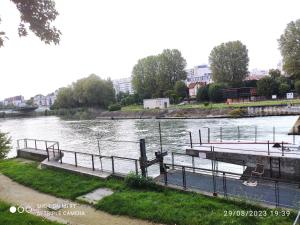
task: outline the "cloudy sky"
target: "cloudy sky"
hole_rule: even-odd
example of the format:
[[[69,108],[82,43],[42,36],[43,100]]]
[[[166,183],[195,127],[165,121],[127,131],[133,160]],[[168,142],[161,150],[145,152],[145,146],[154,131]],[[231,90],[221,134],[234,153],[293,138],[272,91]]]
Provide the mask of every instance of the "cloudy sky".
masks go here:
[[[213,47],[223,42],[234,40],[240,40],[248,47],[250,60],[249,70],[255,68],[264,69],[275,68],[281,58],[277,41],[288,23],[299,18],[300,0],[275,0],[271,1],[251,0],[146,0],[56,0],[56,7],[60,14],[55,24],[63,32],[60,45],[46,45],[33,35],[20,39],[17,34],[17,28],[19,21],[19,16],[15,6],[8,0],[0,0],[0,15],[2,19],[0,30],[4,30],[9,38],[5,43],[5,47],[0,49],[0,74],[1,80],[0,99],[7,97],[21,94],[28,98],[36,94],[47,94],[80,78],[94,73],[104,78],[110,77],[114,79],[130,76],[133,67],[139,58],[159,53],[166,48],[178,48],[187,61],[188,67],[192,67],[199,64],[207,64],[209,54]]]

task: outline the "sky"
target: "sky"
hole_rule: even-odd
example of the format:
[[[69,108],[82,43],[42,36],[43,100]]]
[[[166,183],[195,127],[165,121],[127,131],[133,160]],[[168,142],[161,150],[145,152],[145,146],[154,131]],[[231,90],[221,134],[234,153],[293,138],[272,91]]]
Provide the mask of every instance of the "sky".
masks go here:
[[[0,0],[0,16],[2,20],[0,26],[0,31],[5,31],[9,39],[0,50],[0,99],[17,95],[23,95],[27,99],[37,94],[47,94],[56,90],[92,73],[96,74],[103,78],[117,79],[131,76],[132,69],[139,59],[151,55],[158,54],[167,48],[180,50],[187,63],[187,69],[202,64],[208,64],[208,57],[213,47],[227,41],[241,40],[247,47],[250,60],[249,70],[256,68],[261,69],[276,68],[281,58],[277,40],[283,32],[287,24],[300,18],[299,10],[300,4],[299,0],[204,0],[59,0],[55,0],[57,10],[60,14],[54,23],[62,32],[60,45],[46,45],[31,33],[26,37],[19,38],[17,32],[19,20],[19,13],[14,4],[7,0]]]

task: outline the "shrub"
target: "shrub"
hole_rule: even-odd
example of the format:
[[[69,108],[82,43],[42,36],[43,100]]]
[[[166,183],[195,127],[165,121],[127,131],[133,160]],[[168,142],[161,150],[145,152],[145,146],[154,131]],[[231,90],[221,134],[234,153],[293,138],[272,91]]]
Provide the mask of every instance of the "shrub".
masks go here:
[[[204,102],[204,106],[206,107],[209,106],[209,102]]]
[[[238,117],[245,116],[247,112],[246,111],[246,110],[238,108],[239,109],[233,109],[233,110],[229,112],[229,115],[232,117]]]
[[[200,87],[197,91],[196,100],[199,102],[204,101],[208,101],[209,99],[208,91],[209,89],[208,85],[207,85]]]
[[[109,111],[116,111],[121,110],[121,105],[117,104],[113,104],[108,107]]]
[[[208,93],[210,101],[215,102],[219,102],[223,101],[223,97],[222,88],[223,90],[225,86],[222,84],[218,83],[214,83],[209,86],[209,88]]]
[[[300,94],[300,80],[297,80],[294,85],[296,93]]]
[[[131,173],[125,177],[125,183],[128,187],[132,188],[141,189],[158,189],[158,187],[155,183],[153,179],[154,178],[148,177],[144,177],[140,175],[136,175],[135,173]]]
[[[5,158],[6,157],[8,153],[11,148],[10,146],[11,140],[7,135],[6,133],[1,133],[0,131],[0,160]]]

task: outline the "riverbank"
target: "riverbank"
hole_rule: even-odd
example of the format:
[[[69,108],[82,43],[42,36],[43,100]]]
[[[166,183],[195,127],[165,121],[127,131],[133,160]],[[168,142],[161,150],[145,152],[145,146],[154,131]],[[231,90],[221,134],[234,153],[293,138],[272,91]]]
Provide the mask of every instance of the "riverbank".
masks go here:
[[[247,225],[264,224],[277,225],[291,224],[295,217],[295,213],[291,212],[288,216],[276,216],[275,212],[281,212],[281,209],[268,209],[241,201],[231,200],[206,196],[196,193],[190,193],[162,187],[157,188],[153,187],[135,187],[128,186],[124,180],[120,180],[113,178],[106,180],[97,180],[99,187],[108,187],[115,191],[113,194],[102,199],[94,207],[99,210],[93,213],[100,213],[99,209],[115,215],[123,215],[165,224],[191,225],[204,224],[243,224]],[[82,176],[56,170],[46,169],[37,169],[37,163],[25,162],[14,159],[10,160],[0,161],[0,172],[17,182],[34,189],[38,190],[37,194],[32,195],[33,190],[23,187],[30,192],[22,191],[15,191],[16,186],[10,186],[10,192],[20,195],[20,199],[30,198],[29,202],[34,200],[36,204],[44,198],[35,196],[38,194],[45,197],[41,192],[45,192],[56,196],[60,189],[64,190],[59,192],[61,197],[69,199],[78,196],[81,189],[77,188],[68,189],[68,185],[76,186],[78,183],[85,186],[86,191],[90,187],[89,182],[94,178],[87,177],[83,178]],[[265,212],[265,216],[234,216],[226,215],[225,211],[246,212]],[[85,221],[85,217],[81,217],[81,224],[94,224]],[[146,221],[141,221],[137,224],[144,224],[149,223]],[[123,224],[131,224],[122,219]],[[100,225],[101,218],[97,221]],[[72,176],[72,182],[68,179]],[[0,191],[0,199],[3,198]],[[106,223],[110,225],[116,223]]]
[[[21,117],[25,117],[48,116],[55,115],[65,119],[74,120],[86,120],[98,118],[99,119],[154,119],[152,118],[161,119],[195,119],[218,118],[241,118],[246,117],[269,116],[300,115],[300,99],[296,99],[294,100],[282,100],[268,101],[250,102],[230,104],[221,103],[201,104],[197,103],[178,105],[172,105],[167,109],[143,109],[142,105],[134,105],[122,107],[122,109],[118,111],[109,111],[99,108],[77,108],[65,109],[47,110],[42,112],[18,113],[4,113],[0,114],[0,118]]]

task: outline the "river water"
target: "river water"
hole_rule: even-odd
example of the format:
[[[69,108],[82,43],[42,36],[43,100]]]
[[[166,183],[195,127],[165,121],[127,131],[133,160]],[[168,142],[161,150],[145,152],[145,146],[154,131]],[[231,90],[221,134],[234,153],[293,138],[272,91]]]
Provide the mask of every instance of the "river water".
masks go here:
[[[186,146],[189,146],[189,130],[192,134],[193,142],[199,142],[199,129],[201,129],[202,142],[207,142],[208,136],[207,127],[210,127],[210,141],[220,141],[220,127],[222,127],[222,141],[235,141],[239,138],[242,141],[255,141],[255,126],[257,126],[257,141],[273,141],[273,127],[275,127],[275,141],[285,141],[293,143],[293,136],[286,135],[299,116],[279,116],[250,118],[230,119],[175,119],[157,120],[153,119],[139,120],[102,120],[98,119],[92,120],[70,121],[61,119],[55,116],[47,117],[0,119],[0,130],[3,132],[8,132],[12,139],[13,148],[8,157],[16,157],[16,139],[29,138],[59,141],[62,149],[99,154],[96,138],[101,137],[100,148],[101,154],[110,156],[111,155],[139,158],[139,139],[145,138],[146,142],[147,155],[149,159],[154,158],[154,152],[160,150],[160,146],[158,126],[158,122],[161,121],[162,141],[163,150],[179,152],[184,152]],[[235,172],[241,172],[241,167],[224,163],[219,163],[219,169]],[[194,164],[199,167],[208,168],[212,165],[209,160],[201,159],[197,159]],[[125,171],[134,170],[134,165],[123,163],[119,163],[117,170]],[[183,157],[178,157],[176,162],[179,164],[185,164],[190,165],[192,159]],[[82,158],[78,160],[84,164],[90,164],[88,159]],[[65,155],[65,161],[74,161],[71,156]],[[296,144],[300,144],[300,137],[296,135]],[[165,160],[170,163],[170,153]],[[152,174],[157,172],[157,168],[151,170]],[[108,166],[109,162],[104,162],[104,166]]]

